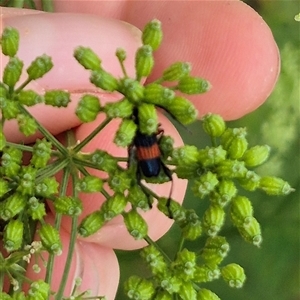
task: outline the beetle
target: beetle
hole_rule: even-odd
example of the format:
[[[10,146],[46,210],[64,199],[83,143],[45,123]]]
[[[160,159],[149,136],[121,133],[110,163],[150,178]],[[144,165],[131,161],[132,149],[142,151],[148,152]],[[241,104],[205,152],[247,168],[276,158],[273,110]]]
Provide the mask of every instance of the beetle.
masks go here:
[[[173,188],[173,180],[171,171],[164,163],[161,158],[161,151],[159,145],[159,140],[163,130],[159,129],[157,133],[149,135],[143,133],[138,129],[137,130],[133,142],[129,149],[129,155],[133,147],[135,148],[135,153],[137,161],[137,179],[140,186],[141,175],[147,178],[157,177],[162,170],[171,182],[172,184],[170,191],[169,197],[166,205],[169,211],[169,215],[172,215],[170,211],[171,196]],[[135,121],[138,126],[137,111],[135,114]]]

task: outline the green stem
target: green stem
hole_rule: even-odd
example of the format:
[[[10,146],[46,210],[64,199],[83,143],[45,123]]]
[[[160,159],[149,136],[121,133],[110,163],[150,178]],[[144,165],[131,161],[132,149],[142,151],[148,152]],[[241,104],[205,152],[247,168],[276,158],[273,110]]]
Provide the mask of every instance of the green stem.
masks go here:
[[[6,142],[6,146],[21,150],[21,151],[32,152],[33,152],[33,147],[31,146],[23,145],[10,142]]]
[[[32,81],[32,79],[28,77],[15,91],[16,95],[18,93],[27,85]]]
[[[93,139],[106,125],[108,125],[111,120],[111,118],[107,118],[99,125],[83,140],[77,145],[73,148],[74,153],[77,153]]]
[[[144,239],[149,245],[153,245],[163,256],[166,260],[167,262],[171,263],[172,261],[169,257],[160,246],[156,243],[148,236],[147,235]]]
[[[217,147],[217,141],[215,137],[211,137],[211,143],[213,147]]]
[[[54,12],[54,10],[53,1],[51,0],[42,0],[42,7],[43,11],[48,12]]]
[[[180,241],[179,242],[178,249],[177,253],[182,251],[183,246],[185,241],[185,238],[181,235]]]
[[[59,288],[55,299],[59,300],[63,298],[63,294],[68,278],[72,260],[74,250],[75,246],[76,239],[77,233],[77,228],[78,218],[77,216],[72,218],[71,236],[70,237],[69,247],[67,257],[63,274]]]
[[[68,154],[68,151],[53,135],[41,124],[21,105],[19,107],[21,112],[26,115],[34,119],[37,125],[38,129],[43,135],[47,140],[51,142],[53,146],[54,146],[65,156],[69,155]]]
[[[69,164],[69,161],[66,159],[61,159],[63,160],[58,160],[42,169],[40,169],[40,173],[38,170],[38,177],[37,184],[45,178],[50,177],[54,175],[60,171],[64,168]]]

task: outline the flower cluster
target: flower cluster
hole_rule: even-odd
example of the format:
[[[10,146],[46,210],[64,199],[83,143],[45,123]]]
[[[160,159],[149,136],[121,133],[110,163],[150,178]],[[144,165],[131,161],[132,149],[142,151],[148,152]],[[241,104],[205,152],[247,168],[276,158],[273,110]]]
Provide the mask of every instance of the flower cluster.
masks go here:
[[[0,219],[3,226],[3,245],[9,255],[5,258],[1,255],[1,272],[8,277],[16,291],[22,285],[24,274],[23,261],[29,262],[32,254],[38,255],[45,250],[49,255],[47,270],[51,272],[53,265],[53,256],[62,254],[62,244],[59,234],[62,215],[72,218],[70,246],[62,280],[55,299],[62,299],[77,232],[84,237],[90,236],[115,217],[121,215],[128,232],[136,239],[144,239],[149,245],[140,252],[152,274],[151,280],[135,276],[130,277],[125,284],[126,295],[131,299],[180,299],[199,300],[220,299],[214,292],[202,287],[205,283],[222,277],[230,287],[241,288],[246,278],[242,267],[234,263],[221,265],[230,248],[226,238],[220,234],[227,215],[245,240],[259,247],[262,241],[260,226],[254,215],[250,199],[243,195],[243,190],[250,191],[261,190],[270,195],[285,195],[293,191],[287,182],[279,178],[259,175],[253,169],[268,160],[270,149],[267,145],[249,147],[245,128],[227,128],[223,118],[214,114],[207,114],[202,120],[204,131],[211,137],[212,145],[200,150],[193,145],[187,145],[177,148],[173,147],[173,138],[159,134],[157,108],[161,108],[184,126],[197,120],[198,113],[193,104],[183,95],[203,94],[211,88],[209,82],[202,78],[191,76],[191,65],[186,62],[176,62],[162,72],[161,77],[143,86],[142,81],[151,74],[154,64],[153,52],[160,46],[162,39],[161,23],[155,19],[146,25],[142,34],[142,45],[135,53],[135,78],[129,77],[125,69],[126,51],[118,48],[115,55],[124,74],[121,78],[116,78],[102,67],[102,61],[92,49],[80,46],[74,50],[74,57],[90,74],[90,80],[97,88],[120,95],[119,101],[103,104],[96,95],[86,94],[81,97],[75,112],[81,122],[92,122],[102,113],[104,120],[86,138],[75,145],[63,145],[29,113],[28,107],[41,103],[57,107],[66,107],[70,101],[70,93],[60,90],[48,90],[42,96],[25,87],[32,81],[42,77],[53,67],[51,58],[44,54],[34,60],[26,70],[28,79],[18,85],[23,69],[23,63],[17,56],[19,41],[18,31],[9,27],[4,29],[1,39],[2,53],[10,59],[4,69],[0,90],[0,107],[1,111],[0,128]],[[181,230],[182,242],[174,259],[170,259],[148,236],[148,226],[141,213],[152,208],[155,199],[162,213],[173,219]],[[162,183],[172,179],[172,174],[191,181],[194,194],[201,199],[209,199],[209,208],[202,214],[192,209],[187,209],[171,198],[162,198],[140,182],[143,177],[147,182]],[[100,148],[91,153],[82,153],[83,147],[116,117],[121,121],[114,138],[114,143],[118,146],[131,149],[129,157],[116,157]],[[33,135],[37,130],[44,136],[31,146],[15,144],[7,141],[3,130],[6,120],[16,120],[22,133],[26,136]],[[156,147],[160,170],[157,174],[148,176],[141,166],[137,153],[142,140]],[[47,299],[51,292],[48,280],[32,282],[27,295],[18,291],[13,297],[1,291],[3,299]],[[82,212],[82,203],[78,193],[97,193],[101,193],[106,200],[99,209],[86,216],[77,227],[77,218]],[[203,246],[197,253],[184,248],[184,241],[196,241],[202,235],[206,235]],[[48,224],[45,219],[48,200],[55,211],[54,225]],[[25,234],[28,228],[36,229],[40,244],[33,240],[33,235]],[[90,169],[100,170],[104,175],[100,178],[90,174]],[[63,175],[59,183],[54,176],[61,171]],[[71,193],[66,192],[70,181],[73,187]],[[124,167],[123,161],[128,162],[128,166]]]

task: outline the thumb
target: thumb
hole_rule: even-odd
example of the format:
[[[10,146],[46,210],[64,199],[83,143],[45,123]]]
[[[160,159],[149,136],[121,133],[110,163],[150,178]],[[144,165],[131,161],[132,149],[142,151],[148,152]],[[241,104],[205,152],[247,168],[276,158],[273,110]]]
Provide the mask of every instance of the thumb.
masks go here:
[[[134,75],[134,58],[135,52],[140,43],[140,31],[129,24],[116,20],[103,18],[91,15],[71,14],[55,14],[39,13],[41,14],[17,15],[11,15],[3,20],[3,26],[10,26],[16,28],[20,34],[20,44],[17,56],[24,62],[24,70],[20,82],[24,81],[27,77],[25,70],[36,57],[45,54],[51,56],[54,66],[51,71],[42,78],[31,83],[26,87],[41,93],[50,89],[65,89],[71,93],[71,104],[66,108],[55,108],[38,105],[31,109],[31,113],[53,134],[56,134],[79,125],[81,123],[73,112],[82,93],[96,93],[95,88],[89,81],[89,73],[77,62],[73,56],[74,49],[79,46],[90,47],[101,59],[103,68],[115,76],[121,75],[121,68],[115,55],[116,49],[121,46],[127,52],[126,69],[129,75]],[[28,142],[34,140],[36,136],[26,140],[18,131],[17,126],[12,122],[5,129],[5,133],[11,137],[11,141],[17,142],[21,141]],[[96,90],[102,101],[115,96]],[[3,57],[3,67],[7,58]]]

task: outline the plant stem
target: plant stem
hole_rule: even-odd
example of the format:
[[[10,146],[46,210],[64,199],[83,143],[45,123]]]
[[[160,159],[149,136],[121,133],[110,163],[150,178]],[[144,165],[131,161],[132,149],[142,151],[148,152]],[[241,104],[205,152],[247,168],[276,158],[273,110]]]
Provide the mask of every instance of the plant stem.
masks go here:
[[[56,161],[42,169],[41,169],[40,173],[38,170],[38,175],[37,184],[45,178],[50,177],[57,173],[64,168],[69,164],[69,160],[65,159],[60,160],[60,159]]]
[[[6,146],[21,150],[21,151],[32,152],[33,152],[33,147],[31,146],[23,145],[15,143],[10,142],[6,142]]]
[[[76,154],[77,153],[86,145],[104,128],[111,120],[111,118],[107,118],[99,125],[82,141],[77,145],[76,145],[73,150]]]
[[[53,135],[41,124],[21,105],[19,107],[21,112],[26,115],[35,120],[36,123],[39,131],[43,134],[45,138],[49,141],[65,156],[69,155],[68,154],[68,151]]]
[[[75,245],[77,233],[77,228],[78,218],[77,216],[72,218],[71,234],[70,239],[68,252],[64,270],[60,285],[55,299],[59,300],[63,298],[63,294],[67,281],[69,274],[70,269]]]
[[[159,248],[159,245],[152,240],[149,236],[147,236],[143,239],[150,245],[153,245],[164,257],[166,260],[166,262],[167,260],[170,264],[171,260],[167,254],[165,253],[163,249],[162,250],[160,246]]]

